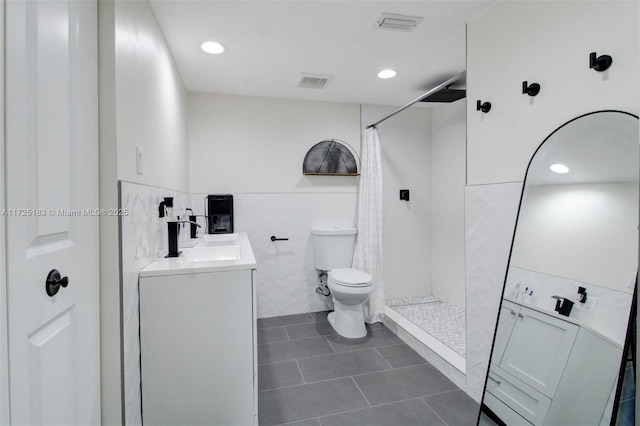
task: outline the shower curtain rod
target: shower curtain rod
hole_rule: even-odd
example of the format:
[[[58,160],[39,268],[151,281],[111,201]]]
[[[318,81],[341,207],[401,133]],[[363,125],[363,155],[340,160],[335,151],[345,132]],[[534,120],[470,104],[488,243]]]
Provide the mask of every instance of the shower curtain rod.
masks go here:
[[[369,125],[365,128],[371,128],[376,126],[399,113],[432,94],[440,90],[464,77],[466,75],[466,71],[462,71],[462,72],[436,86],[400,108],[376,122]]]

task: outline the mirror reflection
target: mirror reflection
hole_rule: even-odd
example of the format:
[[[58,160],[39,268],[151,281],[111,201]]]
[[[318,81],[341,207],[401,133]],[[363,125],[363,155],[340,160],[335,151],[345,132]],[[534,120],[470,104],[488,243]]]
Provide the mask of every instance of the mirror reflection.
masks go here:
[[[638,150],[638,118],[630,114],[614,111],[601,111],[576,118],[557,129],[543,142],[530,163],[525,180],[483,400],[483,410],[496,424],[521,425],[592,425],[609,424],[615,411],[616,389],[636,280],[638,252]],[[483,423],[492,424],[485,416]]]

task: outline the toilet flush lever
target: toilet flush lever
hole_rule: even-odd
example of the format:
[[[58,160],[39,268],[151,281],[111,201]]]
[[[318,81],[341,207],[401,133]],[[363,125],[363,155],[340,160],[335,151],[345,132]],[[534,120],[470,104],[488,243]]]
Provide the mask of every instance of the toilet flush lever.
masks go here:
[[[275,241],[287,241],[290,239],[286,238],[277,238],[277,237],[272,235],[270,238],[270,239],[272,242]]]

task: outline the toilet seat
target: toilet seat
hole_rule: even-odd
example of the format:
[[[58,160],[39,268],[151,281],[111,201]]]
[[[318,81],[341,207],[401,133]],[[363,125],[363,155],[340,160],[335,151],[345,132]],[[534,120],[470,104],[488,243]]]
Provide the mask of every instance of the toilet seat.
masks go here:
[[[350,287],[365,287],[371,285],[372,281],[371,275],[363,271],[351,268],[340,268],[329,271],[329,280],[335,284]]]

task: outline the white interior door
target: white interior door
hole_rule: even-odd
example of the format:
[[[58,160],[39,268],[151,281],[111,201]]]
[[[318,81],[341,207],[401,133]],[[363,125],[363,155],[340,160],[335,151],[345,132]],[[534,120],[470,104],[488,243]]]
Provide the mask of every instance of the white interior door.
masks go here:
[[[11,424],[100,424],[98,214],[98,189],[97,6],[95,1],[43,0],[13,0],[6,3],[6,90],[5,94],[6,124],[6,215],[10,412]],[[68,278],[68,285],[51,298],[45,291],[45,280],[53,268]]]

